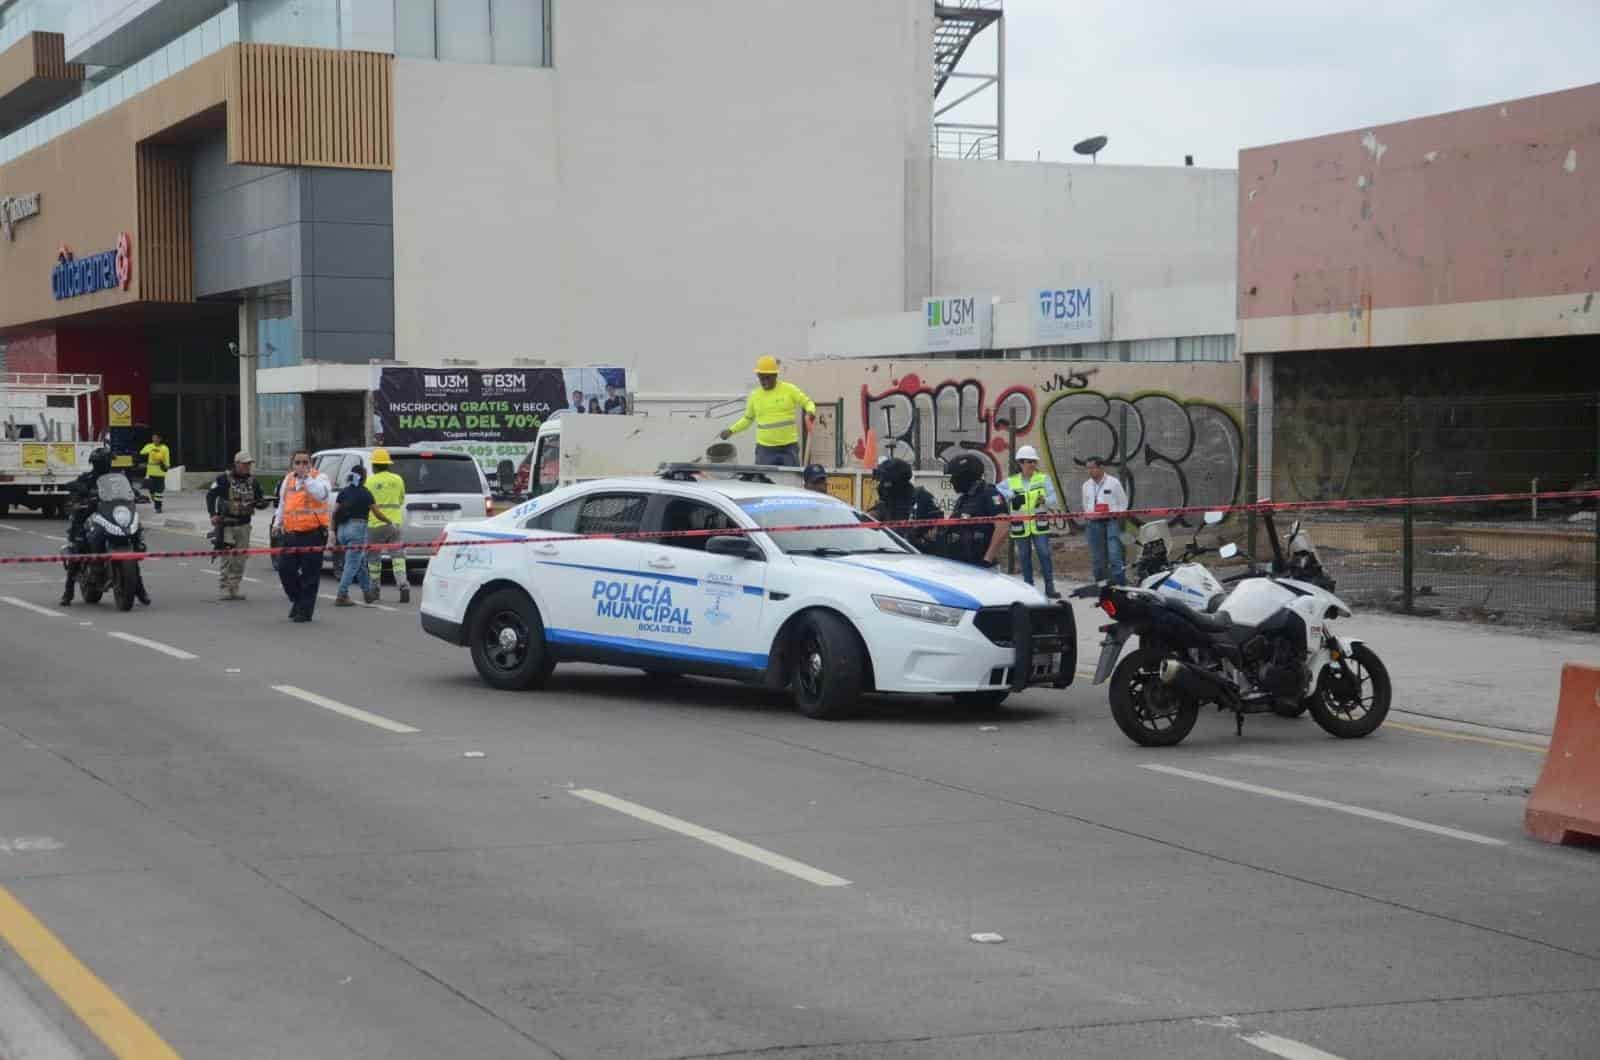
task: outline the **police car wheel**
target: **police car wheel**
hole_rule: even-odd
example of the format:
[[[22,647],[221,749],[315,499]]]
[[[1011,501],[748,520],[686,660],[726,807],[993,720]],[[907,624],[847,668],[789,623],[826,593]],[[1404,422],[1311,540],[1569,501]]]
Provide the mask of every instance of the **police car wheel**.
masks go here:
[[[469,623],[468,641],[474,665],[485,683],[502,690],[523,690],[541,686],[555,667],[545,640],[544,629],[536,607],[523,593],[514,590],[502,589],[489,594],[474,607]]]
[[[859,700],[865,684],[865,650],[854,629],[841,617],[826,611],[814,611],[801,618],[789,640],[790,692],[801,713],[816,719],[835,719],[845,716]]]

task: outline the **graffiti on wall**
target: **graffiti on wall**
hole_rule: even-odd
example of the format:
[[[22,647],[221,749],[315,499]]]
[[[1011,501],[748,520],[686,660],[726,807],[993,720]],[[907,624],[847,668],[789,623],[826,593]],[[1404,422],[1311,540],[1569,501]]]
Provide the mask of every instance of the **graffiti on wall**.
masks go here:
[[[1239,423],[1225,408],[1202,401],[1187,401],[1165,394],[1144,394],[1129,398],[1085,390],[1058,396],[1051,401],[1043,416],[1042,435],[1063,500],[1072,511],[1081,510],[1081,486],[1087,475],[1084,462],[1095,456],[1122,479],[1132,507],[1205,507],[1232,504],[1238,496],[1245,452]]]
[[[1044,400],[1028,385],[1008,386],[989,399],[982,381],[971,378],[930,383],[911,373],[891,381],[890,388],[876,393],[861,386],[862,428],[877,438],[879,456],[904,458],[919,470],[936,470],[960,451],[974,452],[984,459],[990,480],[1009,475],[1008,456],[1014,436],[1017,446],[1032,444],[1043,451],[1046,465],[1068,510],[1079,511],[1086,460],[1097,457],[1122,478],[1132,504],[1138,507],[1195,507],[1233,503],[1239,492],[1244,451],[1240,423],[1224,408],[1206,401],[1186,400],[1166,394],[1110,395],[1086,388],[1095,369],[1057,375],[1040,386]],[[854,446],[857,460],[866,454],[865,438]]]

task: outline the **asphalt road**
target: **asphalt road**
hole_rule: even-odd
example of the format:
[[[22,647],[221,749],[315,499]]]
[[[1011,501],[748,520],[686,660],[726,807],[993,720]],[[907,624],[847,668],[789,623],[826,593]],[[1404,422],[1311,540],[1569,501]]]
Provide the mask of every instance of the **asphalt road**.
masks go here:
[[[120,615],[108,604],[57,609],[59,567],[0,567],[0,885],[128,1009],[125,1016],[77,1012],[82,979],[49,985],[19,945],[18,915],[1,906],[0,1056],[87,1055],[136,1055],[137,1024],[185,1057],[1239,1057],[1593,1057],[1600,1034],[1600,851],[1538,845],[1521,833],[1522,804],[1543,760],[1526,735],[1387,728],[1365,742],[1335,742],[1306,719],[1250,718],[1241,739],[1215,714],[1173,751],[1137,749],[1110,722],[1102,690],[1030,691],[988,715],[933,700],[879,699],[847,723],[809,722],[772,695],[713,681],[660,682],[631,671],[564,665],[544,693],[504,694],[480,685],[465,653],[421,634],[413,608],[319,610],[314,624],[294,625],[265,561],[253,561],[247,603],[215,603],[214,573],[201,561],[148,565],[154,607]],[[0,522],[0,555],[54,551],[62,523],[17,516]],[[195,539],[156,532],[151,547],[191,547]],[[1404,652],[1379,646],[1394,671]]]

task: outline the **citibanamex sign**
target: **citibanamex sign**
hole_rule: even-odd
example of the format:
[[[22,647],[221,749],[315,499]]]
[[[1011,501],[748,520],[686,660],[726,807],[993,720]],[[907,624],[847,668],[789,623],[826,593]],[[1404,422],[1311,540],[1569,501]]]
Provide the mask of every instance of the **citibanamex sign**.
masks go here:
[[[51,273],[52,292],[57,301],[106,290],[128,289],[131,283],[133,268],[131,238],[126,232],[118,235],[115,249],[79,259],[75,257],[70,248],[62,246],[58,252],[56,264]]]
[[[0,232],[9,242],[15,238],[14,227],[17,222],[37,215],[40,211],[40,193],[34,193],[26,195],[0,197]]]

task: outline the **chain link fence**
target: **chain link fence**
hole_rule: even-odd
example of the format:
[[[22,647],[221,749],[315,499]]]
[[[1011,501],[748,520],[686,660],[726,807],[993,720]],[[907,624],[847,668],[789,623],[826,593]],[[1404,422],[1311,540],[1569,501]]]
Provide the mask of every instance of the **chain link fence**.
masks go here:
[[[1270,475],[1258,475],[1257,460],[1263,421],[1255,407],[1221,409],[1240,426],[1236,454],[1226,430],[1170,429],[1158,415],[1116,431],[1103,428],[1098,451],[1091,453],[1096,436],[1086,427],[1076,433],[1086,445],[1051,454],[1069,507],[1087,455],[1108,456],[1107,466],[1128,487],[1133,508],[1257,501],[1311,502],[1395,497],[1395,505],[1359,511],[1315,510],[1276,517],[1280,541],[1297,518],[1307,528],[1340,595],[1356,607],[1485,622],[1600,630],[1600,534],[1594,500],[1521,500],[1450,504],[1406,504],[1403,499],[1600,489],[1600,392],[1518,397],[1406,398],[1379,395],[1365,401],[1279,400],[1266,423],[1272,462]],[[1090,576],[1082,532],[1065,527],[1056,532],[1053,550],[1059,579],[1069,586]],[[1250,555],[1266,560],[1272,554],[1261,517],[1233,517],[1201,540],[1237,541]],[[1125,551],[1130,568],[1136,557],[1130,523]],[[1188,532],[1174,527],[1174,539],[1185,539]]]

